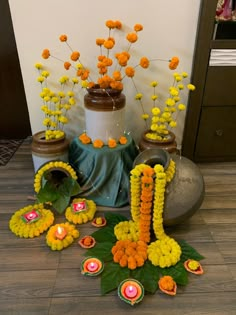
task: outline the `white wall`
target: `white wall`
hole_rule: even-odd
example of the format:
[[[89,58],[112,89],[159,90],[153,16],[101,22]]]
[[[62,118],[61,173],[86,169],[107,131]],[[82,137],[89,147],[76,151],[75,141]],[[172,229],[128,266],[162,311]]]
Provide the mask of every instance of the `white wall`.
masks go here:
[[[181,61],[178,70],[187,72],[191,74],[193,54],[199,9],[200,0],[183,0],[179,1],[173,0],[166,1],[160,0],[150,0],[146,1],[136,0],[121,0],[117,1],[109,0],[90,1],[74,0],[9,0],[15,34],[28,106],[31,125],[33,133],[43,129],[41,123],[43,116],[40,109],[41,103],[39,96],[40,87],[36,80],[37,73],[33,65],[37,62],[43,63],[55,77],[65,74],[61,63],[54,60],[45,60],[41,59],[41,53],[44,48],[48,48],[55,55],[63,59],[67,58],[69,51],[57,38],[62,34],[67,34],[71,45],[74,50],[80,51],[82,62],[95,70],[96,60],[99,51],[95,43],[95,38],[107,36],[107,29],[104,22],[109,19],[119,20],[123,23],[125,32],[130,31],[134,24],[139,23],[144,26],[144,30],[139,33],[139,41],[135,43],[131,52],[138,57],[145,56],[151,59],[156,58],[167,59],[178,55]],[[152,64],[150,70],[140,71],[135,78],[137,85],[147,97],[147,106],[151,106],[148,99],[151,93],[150,88],[146,89],[152,80],[159,80],[161,89],[166,89],[171,82],[167,64],[159,63]],[[124,92],[127,96],[126,119],[126,130],[130,131],[137,142],[145,128],[144,122],[140,119],[141,111],[134,97],[135,93],[130,82],[126,80]],[[66,131],[70,138],[79,134],[84,130],[83,93],[77,96],[80,100],[78,107],[74,108],[70,115],[71,123],[67,126]],[[175,131],[179,144],[181,143],[184,120]],[[124,33],[117,38],[117,47],[123,44]],[[187,102],[188,95],[184,95],[184,101]]]

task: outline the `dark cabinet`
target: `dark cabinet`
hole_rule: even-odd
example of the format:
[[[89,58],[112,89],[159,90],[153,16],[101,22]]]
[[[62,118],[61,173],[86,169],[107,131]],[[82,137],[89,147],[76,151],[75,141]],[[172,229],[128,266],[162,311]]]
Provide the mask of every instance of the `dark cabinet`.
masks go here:
[[[197,87],[196,91],[190,95],[183,139],[183,155],[197,162],[206,161],[229,161],[236,160],[236,55],[236,22],[220,22],[220,24],[215,22],[215,13],[217,0],[202,0],[201,4],[195,50],[192,77],[192,81]],[[216,62],[212,62],[214,53],[220,54],[219,63],[217,57]]]

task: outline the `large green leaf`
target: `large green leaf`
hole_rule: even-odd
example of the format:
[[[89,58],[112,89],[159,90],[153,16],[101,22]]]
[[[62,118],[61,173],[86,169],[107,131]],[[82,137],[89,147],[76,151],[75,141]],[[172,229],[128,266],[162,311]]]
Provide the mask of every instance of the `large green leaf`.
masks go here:
[[[54,185],[50,182],[46,182],[44,186],[39,191],[37,195],[37,200],[41,203],[42,203],[46,202],[51,201],[51,202],[55,200],[60,196],[59,193]]]
[[[117,288],[122,281],[128,278],[129,278],[130,272],[130,271],[127,267],[123,268],[118,264],[113,262],[106,263],[106,267],[101,276],[101,294],[104,295],[109,292]]]
[[[106,217],[107,223],[108,225],[113,227],[119,223],[119,222],[123,221],[127,221],[127,217],[124,216],[117,213],[113,213],[109,212],[105,214],[105,219]]]
[[[100,259],[105,262],[113,260],[113,256],[111,252],[111,250],[114,244],[109,242],[105,242],[101,243],[98,243],[92,248],[88,250],[87,251],[85,254],[87,256],[94,256]]]
[[[158,282],[160,275],[159,269],[151,264],[150,261],[146,261],[144,265],[145,266],[143,266],[131,271],[131,277],[139,281],[143,284],[145,291],[146,291],[153,294],[155,293],[158,287]]]
[[[181,261],[183,262],[189,259],[199,260],[204,259],[204,256],[200,255],[194,248],[189,245],[186,241],[182,240],[180,241],[178,241],[178,242],[181,247],[182,252],[181,257]]]
[[[172,276],[176,283],[182,285],[186,285],[188,282],[188,273],[184,267],[182,262],[180,261],[174,266],[173,266],[166,268],[159,268],[161,274],[163,275],[167,275]]]
[[[67,196],[71,196],[79,193],[80,189],[79,185],[78,184],[75,179],[74,179],[70,177],[65,177],[67,178],[63,178],[62,182],[58,187],[58,192],[63,195]]]
[[[92,235],[98,243],[99,242],[116,242],[117,239],[116,238],[114,234],[114,228],[109,226],[107,226],[103,228],[98,230],[93,233],[92,234]]]
[[[63,213],[69,204],[70,202],[70,196],[63,195],[59,195],[58,199],[52,202],[52,205],[55,210],[59,213]]]

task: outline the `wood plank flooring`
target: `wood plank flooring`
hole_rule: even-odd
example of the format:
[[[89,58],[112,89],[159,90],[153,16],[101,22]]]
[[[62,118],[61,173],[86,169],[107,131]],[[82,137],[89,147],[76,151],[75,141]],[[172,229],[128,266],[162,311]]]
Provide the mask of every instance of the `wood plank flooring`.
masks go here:
[[[66,249],[60,252],[52,252],[45,242],[45,233],[38,238],[30,239],[19,239],[8,229],[8,222],[13,213],[20,208],[32,203],[27,197],[33,195],[33,184],[34,174],[29,141],[25,141],[8,164],[0,169],[0,315],[7,315],[58,315],[62,314],[75,315],[98,315],[109,314],[118,315],[126,313],[138,315],[203,314],[226,315],[236,313],[236,162],[199,164],[206,184],[206,193],[204,201],[201,207],[191,219],[177,226],[168,228],[168,233],[177,239],[184,239],[198,250],[205,258],[202,262],[205,274],[199,277],[191,274],[189,284],[185,287],[178,287],[178,294],[174,297],[170,297],[158,292],[153,295],[146,295],[141,303],[133,307],[119,300],[116,290],[105,296],[100,296],[100,285],[99,278],[86,278],[80,274],[80,265],[84,250],[78,246],[76,242]],[[93,227],[89,224],[79,226],[81,237],[94,231]],[[115,209],[116,212],[128,213],[127,208]],[[63,216],[57,216],[56,223],[64,220]],[[101,213],[109,209],[100,207]]]

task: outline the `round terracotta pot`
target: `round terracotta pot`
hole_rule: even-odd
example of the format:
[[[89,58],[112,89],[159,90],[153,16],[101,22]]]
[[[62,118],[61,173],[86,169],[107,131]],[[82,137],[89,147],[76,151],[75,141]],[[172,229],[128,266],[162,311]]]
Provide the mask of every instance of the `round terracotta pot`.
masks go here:
[[[125,109],[126,99],[124,94],[120,90],[108,89],[101,89],[96,86],[87,90],[88,93],[84,96],[85,113],[86,133],[93,141],[97,139],[102,140],[106,145],[110,137],[117,140],[124,134],[125,128]]]
[[[65,136],[62,138],[58,139],[46,140],[45,137],[45,131],[41,131],[33,135],[32,140],[31,148],[33,161],[35,172],[40,168],[40,166],[52,160],[60,160],[66,162],[68,162],[68,156],[69,142],[66,138]]]
[[[177,151],[177,144],[175,140],[175,135],[173,132],[169,131],[168,139],[164,141],[157,140],[153,140],[146,137],[146,134],[152,131],[150,130],[146,130],[142,135],[141,139],[139,143],[139,149],[141,152],[147,149],[160,148],[165,150],[169,152],[169,153],[173,153]]]

